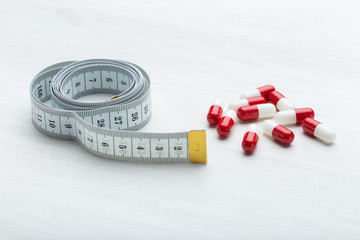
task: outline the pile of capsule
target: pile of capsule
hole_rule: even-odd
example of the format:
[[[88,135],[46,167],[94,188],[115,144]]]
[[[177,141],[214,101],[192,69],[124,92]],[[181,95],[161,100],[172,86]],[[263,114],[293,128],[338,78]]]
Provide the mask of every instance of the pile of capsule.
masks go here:
[[[227,107],[227,111],[223,114],[226,106],[223,101],[219,99],[215,100],[209,110],[207,117],[207,121],[212,125],[217,125],[217,133],[222,137],[226,137],[229,135],[237,117],[242,121],[248,121],[274,117],[274,120],[265,120],[262,124],[262,131],[268,136],[276,140],[285,145],[290,145],[294,140],[294,133],[283,125],[290,125],[301,124],[304,131],[310,135],[318,138],[324,142],[330,144],[335,140],[336,136],[335,132],[320,122],[314,119],[315,114],[312,108],[297,108],[283,95],[279,92],[271,85],[266,85],[242,94],[239,100],[230,103]],[[243,138],[242,147],[245,152],[250,153],[255,150],[259,138],[260,130],[257,124],[250,124]]]

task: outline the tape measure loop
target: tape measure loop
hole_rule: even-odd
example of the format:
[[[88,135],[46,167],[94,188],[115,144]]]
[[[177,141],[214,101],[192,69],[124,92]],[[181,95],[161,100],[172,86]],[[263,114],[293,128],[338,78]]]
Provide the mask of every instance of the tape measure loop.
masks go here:
[[[83,61],[58,63],[44,69],[32,81],[30,89],[31,95],[32,121],[35,127],[44,134],[57,138],[76,141],[89,152],[99,156],[126,161],[153,163],[186,163],[195,162],[189,160],[189,145],[188,132],[174,133],[157,133],[135,132],[143,127],[150,121],[152,112],[150,92],[151,91],[149,78],[145,71],[136,65],[125,61],[104,59],[92,59]],[[113,99],[100,102],[83,102],[76,99],[92,93],[110,93],[115,95]],[[52,106],[44,104],[50,99]],[[196,160],[202,163],[207,161]]]

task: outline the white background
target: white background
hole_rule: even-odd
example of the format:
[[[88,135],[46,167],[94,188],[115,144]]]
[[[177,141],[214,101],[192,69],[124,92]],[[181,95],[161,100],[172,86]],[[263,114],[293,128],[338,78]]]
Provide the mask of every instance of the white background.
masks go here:
[[[0,52],[1,86],[0,101],[0,239],[241,239],[360,239],[360,168],[359,139],[360,16],[357,1],[266,1],[109,1],[78,1],[0,0]],[[100,57],[127,60],[144,68],[152,79],[153,113],[152,122],[143,130],[160,132],[207,129],[208,165],[151,165],[133,164],[99,158],[90,154],[73,142],[52,139],[38,132],[31,124],[29,88],[32,78],[42,69],[56,62]],[[298,106],[309,106],[315,110],[317,119],[336,130],[338,136],[335,143],[329,146],[309,137],[297,126],[291,127],[296,136],[292,146],[285,148],[262,135],[256,151],[252,156],[243,155],[240,143],[247,124],[237,123],[228,139],[220,141],[214,128],[210,128],[206,121],[206,113],[213,98],[218,97],[228,101],[237,99],[240,93],[266,84],[272,84]]]

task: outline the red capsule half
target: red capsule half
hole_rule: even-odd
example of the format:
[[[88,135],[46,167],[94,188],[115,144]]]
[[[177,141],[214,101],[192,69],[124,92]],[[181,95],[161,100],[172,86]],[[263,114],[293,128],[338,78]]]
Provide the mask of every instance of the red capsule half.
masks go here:
[[[267,85],[257,88],[260,93],[263,97],[268,98],[268,95],[271,93],[269,92],[275,91],[275,90],[274,86],[270,85]]]
[[[315,130],[318,125],[322,124],[322,123],[312,118],[311,118],[306,119],[302,124],[302,126],[303,130],[313,136],[314,136],[314,134]]]
[[[289,145],[293,142],[294,138],[294,133],[290,130],[281,125],[279,125],[275,127],[272,133],[272,137],[276,140],[284,144]]]
[[[279,92],[277,91],[272,91],[270,95],[269,93],[269,97],[268,100],[276,106],[279,100],[283,98],[285,98],[285,96]]]
[[[247,105],[255,105],[267,103],[267,101],[265,97],[261,96],[256,96],[258,97],[252,97],[245,99],[247,100],[249,104]]]
[[[207,116],[207,121],[212,125],[217,125],[219,122],[222,116],[223,112],[223,104],[221,100],[220,99],[216,99],[218,100],[215,100],[210,108],[208,113]]]
[[[255,151],[259,137],[259,129],[257,125],[255,124],[251,124],[248,129],[243,138],[242,145],[243,150],[247,153],[251,153]]]
[[[217,132],[219,136],[223,137],[227,137],[230,133],[233,126],[235,122],[236,115],[235,111],[229,109],[221,119],[217,126]]]
[[[296,115],[296,124],[301,124],[303,120],[309,117],[312,118],[314,118],[315,114],[316,113],[312,110],[314,109],[308,108],[299,108],[294,110]]]

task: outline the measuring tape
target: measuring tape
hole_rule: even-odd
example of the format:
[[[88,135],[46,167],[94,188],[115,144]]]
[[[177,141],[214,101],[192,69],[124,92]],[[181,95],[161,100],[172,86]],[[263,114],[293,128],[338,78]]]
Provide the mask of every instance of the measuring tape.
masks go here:
[[[31,97],[32,121],[35,127],[41,132],[49,136],[61,139],[76,141],[89,152],[102,157],[134,162],[153,163],[207,163],[205,131],[196,131],[172,133],[159,133],[135,132],[146,125],[150,120],[152,112],[150,93],[150,80],[145,71],[136,65],[125,61],[102,59],[94,59],[74,62],[63,62],[48,67],[40,72],[33,80],[30,87]],[[95,93],[110,93],[116,95],[107,101],[99,102],[83,102],[75,100],[80,97]],[[51,99],[52,107],[44,104]]]

